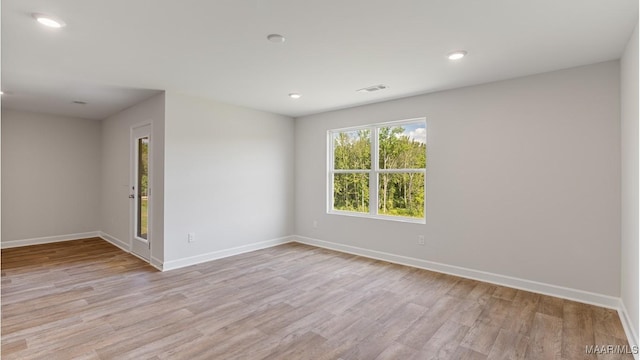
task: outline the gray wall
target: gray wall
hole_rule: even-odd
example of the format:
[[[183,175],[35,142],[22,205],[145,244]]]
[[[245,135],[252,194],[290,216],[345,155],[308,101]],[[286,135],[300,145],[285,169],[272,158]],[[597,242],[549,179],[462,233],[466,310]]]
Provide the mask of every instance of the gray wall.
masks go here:
[[[3,243],[19,240],[75,234],[99,230],[100,194],[100,121],[8,110],[2,110],[2,239]]]
[[[616,297],[620,294],[620,147],[619,61],[604,63],[370,105],[299,118],[296,123],[296,234],[314,239],[436,262]],[[426,225],[332,215],[326,213],[326,197],[327,129],[411,118],[427,117],[428,147]],[[416,239],[422,233],[426,238],[426,246],[417,246]],[[318,228],[312,226],[314,220],[318,220]]]
[[[163,189],[164,169],[164,126],[165,94],[162,93],[129,108],[102,121],[101,175],[102,179],[101,196],[101,230],[109,236],[112,241],[117,241],[119,245],[128,249],[130,245],[130,202],[129,198],[130,164],[130,134],[132,126],[147,123],[152,123],[152,162],[152,174],[150,186],[153,198],[151,241],[152,245],[151,252],[152,259],[156,265],[162,261],[164,257],[163,239],[164,227],[164,193]]]
[[[294,122],[291,118],[186,95],[169,92],[166,97],[165,162],[165,261],[183,259],[287,236],[293,233],[293,182]],[[187,243],[187,233],[194,233],[196,242]]]
[[[621,60],[621,96],[622,188],[622,253],[621,294],[622,300],[628,312],[636,339],[639,333],[639,271],[639,210],[639,127],[638,52],[638,26],[629,41],[625,52]]]

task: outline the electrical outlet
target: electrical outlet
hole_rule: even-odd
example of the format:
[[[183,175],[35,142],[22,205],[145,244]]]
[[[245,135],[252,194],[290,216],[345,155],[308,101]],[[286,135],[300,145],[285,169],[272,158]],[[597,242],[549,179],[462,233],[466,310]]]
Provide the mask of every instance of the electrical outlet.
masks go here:
[[[317,220],[313,220],[313,228],[318,228],[318,222]]]
[[[195,242],[195,234],[193,233],[188,233],[188,241],[189,243],[194,242]]]
[[[417,242],[418,245],[424,246],[425,244],[425,239],[424,235],[418,235]]]

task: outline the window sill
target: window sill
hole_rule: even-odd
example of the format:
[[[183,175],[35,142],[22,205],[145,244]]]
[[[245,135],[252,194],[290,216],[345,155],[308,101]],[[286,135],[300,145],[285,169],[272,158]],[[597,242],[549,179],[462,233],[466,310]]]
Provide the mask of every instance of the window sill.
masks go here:
[[[396,216],[374,215],[367,213],[361,213],[335,210],[331,210],[326,213],[332,215],[346,216],[370,219],[391,221],[398,222],[417,224],[426,224],[426,218],[413,218]]]

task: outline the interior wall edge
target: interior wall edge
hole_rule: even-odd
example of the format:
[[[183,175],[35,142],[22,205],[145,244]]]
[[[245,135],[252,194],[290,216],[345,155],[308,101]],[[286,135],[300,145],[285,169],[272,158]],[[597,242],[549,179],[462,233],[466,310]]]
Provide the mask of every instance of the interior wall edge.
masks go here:
[[[102,231],[100,231],[99,237],[105,241],[117,247],[121,250],[134,256],[138,257],[146,263],[148,263],[159,271],[163,271],[163,266],[162,261],[152,256],[151,257],[150,261],[146,259],[139,257],[134,253],[131,250],[130,244]]]
[[[640,345],[638,341],[638,334],[635,333],[632,320],[622,299],[620,299],[618,309],[618,313],[624,330],[631,349],[637,349]],[[640,353],[636,352],[633,352],[634,359],[640,360]]]
[[[151,256],[151,261],[149,262],[151,266],[152,266],[158,270],[160,271],[164,271],[163,266],[163,261],[153,256]]]
[[[116,237],[102,231],[100,231],[100,233],[99,237],[115,246],[128,253],[131,253],[131,247],[129,243],[125,241],[121,240]]]
[[[4,241],[0,242],[0,248],[2,249],[36,245],[60,242],[70,241],[96,237],[100,237],[100,231],[93,231],[87,232],[70,234],[50,236],[33,238],[21,239]]]

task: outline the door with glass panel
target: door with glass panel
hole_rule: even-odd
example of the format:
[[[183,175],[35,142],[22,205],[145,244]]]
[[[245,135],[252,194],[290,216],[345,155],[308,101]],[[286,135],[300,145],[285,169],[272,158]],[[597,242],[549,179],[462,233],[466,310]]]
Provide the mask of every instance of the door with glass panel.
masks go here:
[[[152,200],[150,184],[152,184],[151,179],[151,125],[148,124],[131,128],[131,144],[130,149],[131,153],[130,188],[130,217],[131,228],[130,235],[131,251],[136,255],[146,260],[150,260],[151,238],[150,228],[151,222],[151,204]]]

